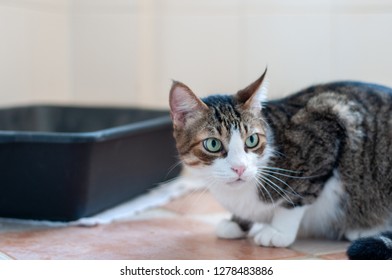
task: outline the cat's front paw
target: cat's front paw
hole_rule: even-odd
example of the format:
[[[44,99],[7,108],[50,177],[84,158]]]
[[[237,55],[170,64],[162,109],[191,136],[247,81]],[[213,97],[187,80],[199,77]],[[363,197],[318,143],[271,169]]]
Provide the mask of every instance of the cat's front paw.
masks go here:
[[[222,220],[218,225],[216,229],[216,234],[219,238],[226,239],[238,239],[243,238],[246,236],[246,232],[241,229],[239,225],[235,222],[230,220]]]
[[[265,224],[258,223],[254,223],[248,233],[248,237],[254,238],[260,231],[264,228]]]
[[[287,247],[291,245],[295,240],[295,235],[290,234],[281,232],[269,225],[264,225],[254,236],[254,240],[257,245],[268,247]]]

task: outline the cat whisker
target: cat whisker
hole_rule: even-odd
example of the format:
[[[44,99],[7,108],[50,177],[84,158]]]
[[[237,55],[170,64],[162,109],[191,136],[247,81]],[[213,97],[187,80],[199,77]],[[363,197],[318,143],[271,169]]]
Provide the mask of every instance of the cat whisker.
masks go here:
[[[228,173],[224,172],[215,171],[211,174],[221,176],[226,176],[227,174]]]
[[[276,157],[281,157],[286,158],[286,155],[274,149],[272,149],[272,154]]]
[[[223,179],[227,178],[227,173],[223,172],[213,172],[213,176],[216,178]]]
[[[174,177],[174,178],[169,179],[155,184],[154,187],[158,187],[159,188],[163,186],[176,180],[177,178],[178,180],[178,177]]]
[[[167,178],[169,176],[171,172],[173,172],[174,169],[183,163],[182,159],[181,161],[180,159],[179,161],[172,165],[169,169],[166,175]]]
[[[285,177],[297,179],[310,179],[318,177],[317,175],[313,176],[297,176],[285,174],[277,171],[264,169],[264,171],[270,173],[279,175]]]
[[[291,199],[287,194],[287,191],[286,191],[276,184],[267,178],[261,176],[261,177],[258,178],[261,179],[263,181],[279,194],[281,197],[289,203],[293,205],[294,205],[293,201]]]
[[[288,172],[289,173],[302,173],[304,172],[291,170],[280,168],[268,166],[259,166],[260,168],[265,169],[275,170]]]
[[[259,184],[258,180],[254,177],[252,180],[252,183],[256,185],[256,186],[260,192],[264,199],[265,201],[266,199],[264,192],[263,193],[262,189],[259,188],[258,184]]]
[[[279,181],[288,187],[292,192],[290,192],[291,194],[299,197],[302,198],[302,196],[295,191],[290,185],[283,180],[273,175],[266,172],[264,172],[261,170],[260,169],[260,173],[265,176],[268,176],[275,179]]]
[[[267,199],[264,193],[262,188],[260,188],[259,184],[263,185],[261,184],[263,183],[259,181],[257,177],[253,177],[255,178],[252,178],[252,183],[256,185],[257,189],[259,190],[263,197],[266,202]],[[272,198],[268,192],[268,190],[263,186],[262,186],[264,189],[268,194],[270,196],[271,202],[273,202]]]
[[[266,188],[261,180],[258,179],[260,178],[255,177],[255,181],[256,180],[258,184],[256,184],[256,185],[258,189],[263,195],[264,196],[262,189],[261,190],[260,185],[266,192],[270,198],[271,202],[272,203],[274,208],[275,208],[275,203],[268,189]]]
[[[288,183],[281,179],[276,176],[273,175],[269,173],[265,170],[261,170],[259,171],[261,175],[270,177],[282,183],[290,189],[290,191],[286,190],[284,190],[286,193],[297,196],[298,197],[303,198],[303,196],[301,195],[292,188]],[[302,184],[302,183],[298,185],[299,186],[303,185]],[[266,179],[268,178],[263,177]]]

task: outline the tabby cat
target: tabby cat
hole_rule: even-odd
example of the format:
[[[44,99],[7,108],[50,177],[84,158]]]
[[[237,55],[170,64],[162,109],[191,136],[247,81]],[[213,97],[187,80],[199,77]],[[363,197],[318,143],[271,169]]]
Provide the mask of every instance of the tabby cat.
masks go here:
[[[261,77],[244,89],[233,95],[215,95],[200,99],[183,83],[174,81],[170,93],[170,106],[178,152],[184,165],[200,178],[204,178],[205,184],[216,199],[233,214],[232,219],[222,221],[217,228],[217,237],[231,239],[252,237],[257,245],[271,247],[288,247],[300,236],[353,240],[347,252],[350,259],[392,259],[392,89],[378,85],[355,82],[339,82],[313,86],[282,99],[267,101],[266,70]]]

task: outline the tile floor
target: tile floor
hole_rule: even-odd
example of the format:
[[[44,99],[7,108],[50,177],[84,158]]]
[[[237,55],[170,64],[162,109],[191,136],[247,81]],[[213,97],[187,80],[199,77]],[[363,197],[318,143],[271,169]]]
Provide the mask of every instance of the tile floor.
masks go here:
[[[62,227],[56,228],[29,226],[17,226],[5,223],[0,224],[0,259],[144,259],[286,259],[346,259],[345,251],[349,243],[320,240],[299,240],[289,248],[264,248],[256,246],[251,240],[225,240],[217,239],[214,234],[214,225],[221,219],[229,216],[227,212],[219,206],[207,192],[195,192],[179,198],[163,206],[145,211],[129,219],[92,227]]]

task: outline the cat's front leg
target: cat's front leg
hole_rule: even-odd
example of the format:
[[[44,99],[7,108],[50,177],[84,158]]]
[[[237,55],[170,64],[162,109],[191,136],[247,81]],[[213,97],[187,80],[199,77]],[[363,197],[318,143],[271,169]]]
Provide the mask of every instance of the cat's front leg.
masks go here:
[[[231,219],[229,220],[226,219],[221,221],[218,225],[216,229],[216,234],[219,238],[226,239],[239,239],[247,237],[247,233],[253,224],[250,221],[244,220],[234,215],[233,215]]]
[[[270,224],[266,224],[261,227],[257,230],[251,230],[254,240],[257,245],[268,247],[286,247],[291,245],[295,241],[301,221],[307,207],[295,207],[291,209],[280,207],[275,210]]]

